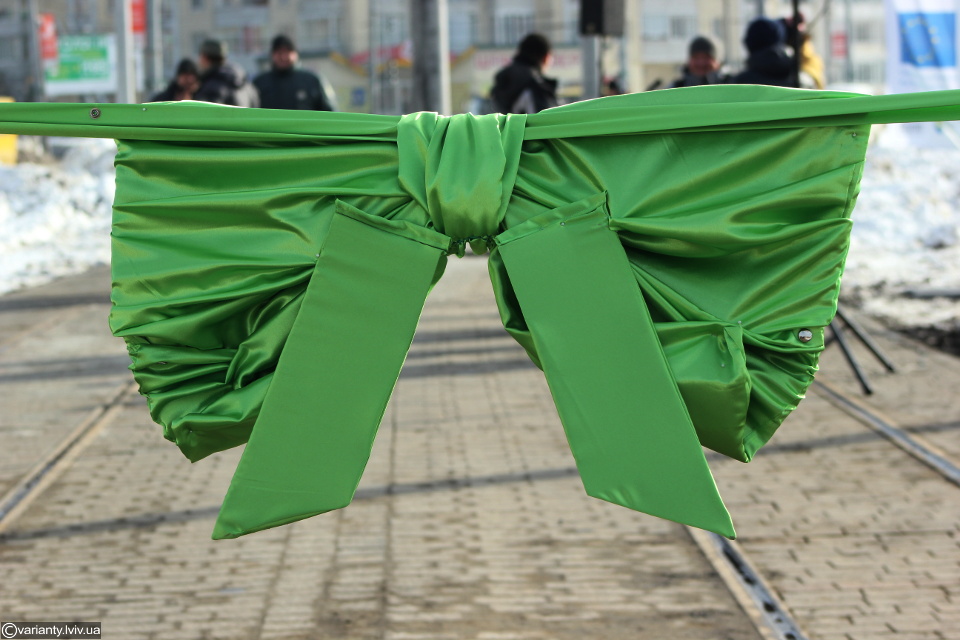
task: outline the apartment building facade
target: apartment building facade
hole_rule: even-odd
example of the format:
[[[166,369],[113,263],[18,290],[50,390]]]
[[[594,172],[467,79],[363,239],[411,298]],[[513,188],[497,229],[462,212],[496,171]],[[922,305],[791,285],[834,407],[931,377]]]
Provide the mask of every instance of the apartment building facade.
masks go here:
[[[299,45],[304,66],[322,73],[336,89],[340,110],[398,113],[407,111],[411,84],[410,1],[406,0],[152,0],[160,4],[163,68],[168,75],[181,57],[195,57],[201,41],[211,36],[227,42],[230,58],[253,74],[267,66],[269,41],[279,32],[292,36]],[[645,90],[658,82],[668,83],[679,74],[690,39],[704,34],[717,41],[722,57],[731,69],[738,69],[745,56],[740,40],[746,23],[761,12],[773,18],[790,14],[789,0],[624,0],[624,36],[603,38],[603,75],[631,91]],[[548,73],[560,78],[562,97],[572,100],[582,95],[581,41],[578,30],[579,0],[448,0],[453,104],[454,111],[476,109],[487,92],[494,72],[512,56],[516,42],[530,30],[545,33],[555,44],[554,64]],[[830,81],[864,83],[881,92],[884,72],[883,0],[802,1],[801,8],[812,25],[814,44],[826,63]],[[25,84],[22,60],[25,40],[16,40],[28,9],[54,15],[59,33],[112,33],[116,0],[0,0],[0,55],[0,73],[0,92],[12,93]]]

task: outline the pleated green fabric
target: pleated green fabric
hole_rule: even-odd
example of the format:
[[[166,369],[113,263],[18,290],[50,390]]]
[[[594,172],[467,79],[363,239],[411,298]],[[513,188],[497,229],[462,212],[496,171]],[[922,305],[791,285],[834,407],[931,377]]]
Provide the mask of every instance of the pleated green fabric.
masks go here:
[[[447,255],[490,251],[489,268],[503,324],[544,371],[589,495],[733,537],[734,531],[699,445],[748,462],[801,400],[816,370],[825,328],[834,313],[871,123],[960,119],[960,91],[872,96],[749,86],[711,86],[628,95],[578,103],[528,116],[412,114],[404,117],[240,109],[197,103],[134,105],[0,104],[0,132],[118,138],[117,189],[114,207],[111,329],[127,343],[134,373],[153,417],[191,461],[248,442],[213,535],[230,538],[344,506],[351,500],[429,289],[441,276]]]

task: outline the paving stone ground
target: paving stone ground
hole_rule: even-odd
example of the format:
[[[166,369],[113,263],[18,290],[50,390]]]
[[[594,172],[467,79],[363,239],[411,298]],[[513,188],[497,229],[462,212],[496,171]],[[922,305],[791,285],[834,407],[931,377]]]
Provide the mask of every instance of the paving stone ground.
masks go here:
[[[754,639],[757,633],[683,527],[585,497],[542,375],[499,325],[482,257],[454,261],[430,299],[355,501],[346,509],[231,541],[210,541],[213,520],[239,455],[236,449],[192,465],[162,438],[135,394],[66,470],[0,535],[0,620],[102,620],[105,638],[160,639],[230,638],[287,640],[313,638],[533,640],[578,638]],[[740,543],[811,638],[960,639],[960,512],[956,487],[812,393],[750,465],[709,457],[741,537]],[[106,330],[108,276],[103,270],[0,299],[0,480],[10,484],[129,378],[123,345]],[[908,401],[919,405],[916,424],[948,421],[926,406],[928,387],[960,382],[954,362],[920,349],[912,356],[910,373],[931,368]],[[957,428],[925,429],[946,449],[957,444]],[[843,384],[846,371],[826,354],[823,373]],[[905,361],[913,346],[893,340],[894,356]]]
[[[741,533],[740,543],[812,638],[855,640],[892,637],[929,640],[960,637],[960,488],[871,430],[841,412],[814,388],[769,444],[748,466],[710,455],[711,465]],[[930,349],[860,317],[869,334],[899,368],[892,375],[855,340],[854,350],[876,391],[866,397],[837,345],[831,345],[824,353],[818,378],[836,386],[913,434],[922,436],[960,466],[960,359]]]
[[[901,426],[908,432],[919,436],[956,461],[960,460],[960,358],[927,347],[896,332],[888,330],[867,318],[859,318],[870,336],[878,342],[881,349],[893,362],[897,370],[892,374],[886,371],[877,359],[852,334],[846,333],[857,358],[874,388],[874,392],[868,399],[870,405]],[[824,378],[852,395],[862,394],[859,385],[838,348],[832,346],[823,359]]]
[[[122,342],[111,336],[106,319],[109,308],[109,277],[107,268],[99,268],[83,276],[62,279],[46,286],[0,296],[0,448],[0,495],[6,493],[35,464],[49,453],[93,410],[114,396],[132,378],[126,368],[129,360]]]

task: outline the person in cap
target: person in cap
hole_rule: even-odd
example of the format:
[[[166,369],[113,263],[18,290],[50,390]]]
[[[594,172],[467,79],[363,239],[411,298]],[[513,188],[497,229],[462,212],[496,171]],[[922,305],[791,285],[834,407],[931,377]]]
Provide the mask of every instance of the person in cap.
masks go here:
[[[786,33],[782,22],[761,17],[756,19],[749,24],[743,41],[748,53],[745,69],[731,79],[734,84],[751,84],[789,87],[796,85],[794,60],[785,49]]]
[[[248,80],[246,72],[240,67],[227,61],[225,46],[220,41],[209,39],[202,43],[199,51],[200,85],[194,96],[195,100],[245,107],[259,107],[259,97],[256,90]]]
[[[194,61],[188,58],[184,58],[178,64],[175,76],[164,90],[154,95],[150,101],[155,102],[189,100],[193,98],[194,94],[199,88],[199,71]]]
[[[683,75],[671,84],[670,88],[684,87],[726,83],[730,80],[727,75],[721,72],[721,68],[718,58],[716,45],[708,38],[704,36],[696,36],[689,45],[687,62],[683,69]]]
[[[278,35],[273,40],[271,46],[271,69],[256,77],[254,83],[260,94],[261,108],[281,109],[335,111],[333,93],[321,77],[309,71],[297,68],[299,58],[297,50],[292,39],[284,35]]]
[[[559,105],[556,94],[557,80],[543,76],[543,69],[548,66],[551,55],[551,46],[549,40],[541,34],[530,33],[519,43],[518,50],[511,63],[497,72],[491,92],[491,99],[497,110],[502,113],[536,113],[544,109]]]

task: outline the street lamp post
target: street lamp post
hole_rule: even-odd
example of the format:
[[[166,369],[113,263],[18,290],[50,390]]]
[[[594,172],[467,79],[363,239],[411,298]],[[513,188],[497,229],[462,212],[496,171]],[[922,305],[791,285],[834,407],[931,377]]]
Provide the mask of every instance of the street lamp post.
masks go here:
[[[147,0],[147,17],[146,32],[147,40],[147,76],[149,83],[146,89],[153,91],[161,88],[164,79],[163,70],[162,27],[161,23],[162,17],[161,4],[162,0]]]
[[[36,0],[25,0],[25,5],[23,15],[26,34],[27,61],[29,66],[29,75],[33,77],[32,96],[28,96],[29,99],[43,99],[45,95],[44,78],[44,68],[40,58],[39,25],[39,13]]]
[[[115,17],[115,31],[117,54],[117,83],[116,102],[131,104],[136,102],[136,94],[133,39],[132,34],[132,14],[130,0],[121,0],[117,5]]]
[[[446,116],[451,114],[449,48],[449,33],[447,0],[411,0],[411,32],[413,44],[413,111],[420,110],[435,111]]]

